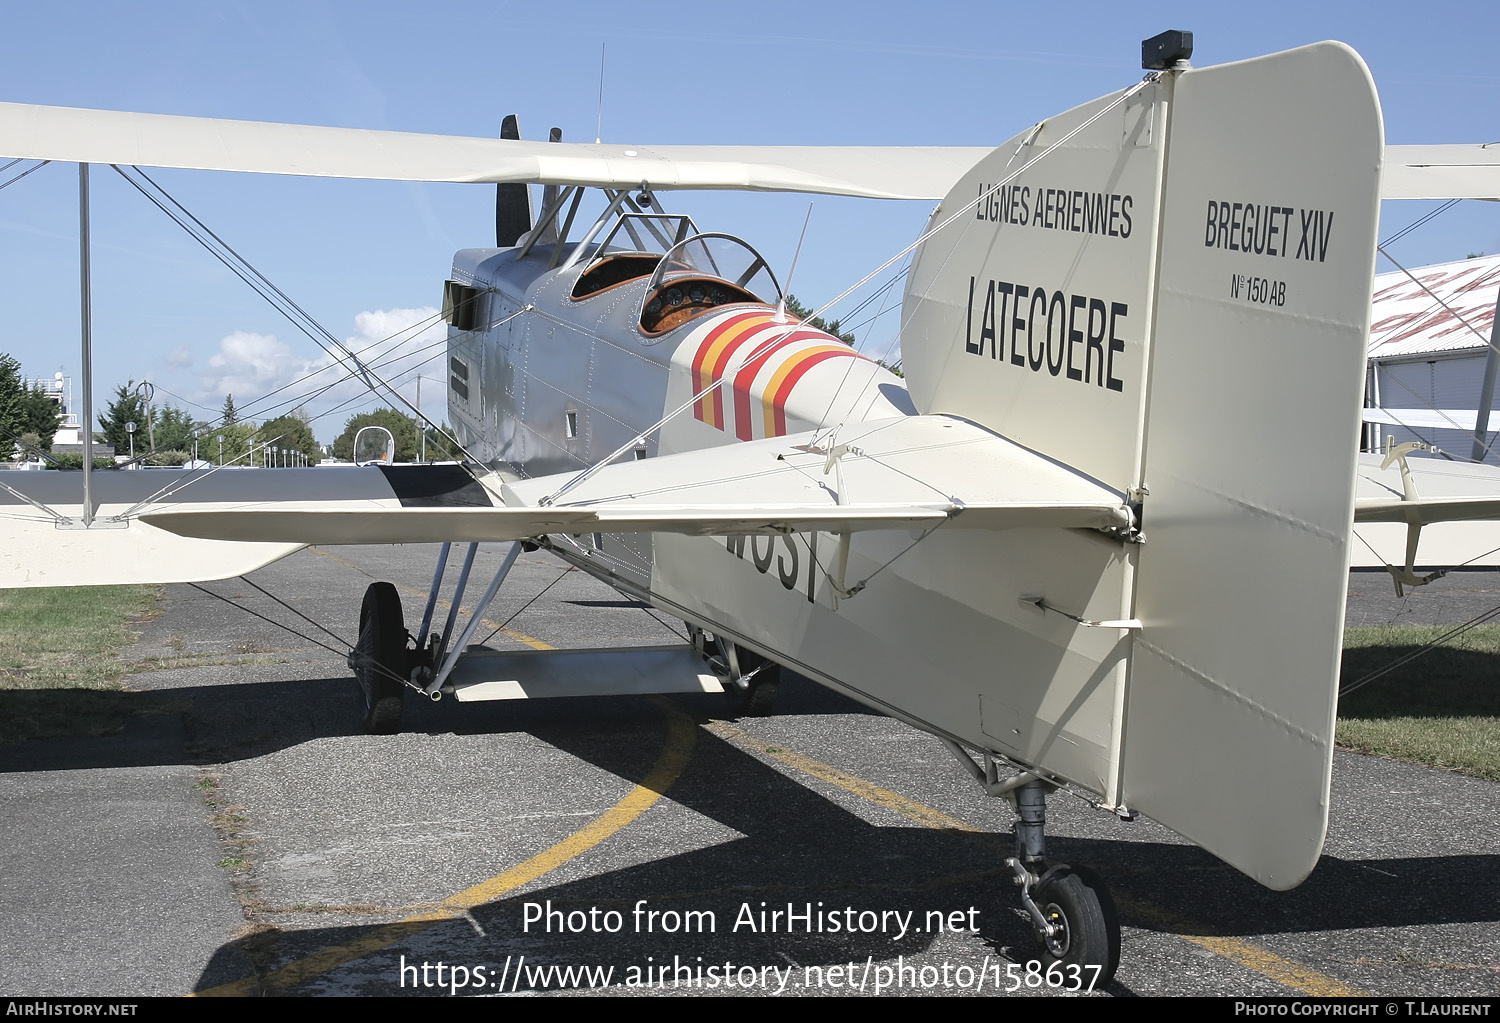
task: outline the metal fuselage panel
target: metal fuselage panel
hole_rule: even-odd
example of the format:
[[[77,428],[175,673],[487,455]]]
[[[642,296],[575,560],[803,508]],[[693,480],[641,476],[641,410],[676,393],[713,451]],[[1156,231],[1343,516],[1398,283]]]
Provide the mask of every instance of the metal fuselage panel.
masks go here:
[[[584,568],[882,710],[926,728],[1051,770],[1100,792],[1109,791],[1114,678],[1127,646],[1117,631],[1085,629],[1017,601],[1022,593],[1041,593],[1070,611],[1092,618],[1119,618],[1129,558],[1119,543],[1085,531],[1029,530],[919,534],[902,531],[857,533],[848,550],[845,583],[871,580],[857,597],[840,599],[831,580],[840,540],[835,534],[710,538],[675,535],[559,538],[558,552]],[[483,397],[450,391],[451,419],[464,446],[498,468],[530,477],[581,470],[633,441],[672,410],[687,405],[636,453],[649,457],[915,412],[902,380],[834,338],[795,322],[777,322],[773,307],[742,303],[714,310],[656,338],[638,329],[645,279],[626,282],[579,301],[570,294],[582,267],[549,271],[550,252],[540,247],[519,261],[512,250],[465,250],[455,258],[455,278],[488,291],[480,331],[450,331],[449,354],[485,385]],[[692,399],[718,380],[721,386],[699,401]]]

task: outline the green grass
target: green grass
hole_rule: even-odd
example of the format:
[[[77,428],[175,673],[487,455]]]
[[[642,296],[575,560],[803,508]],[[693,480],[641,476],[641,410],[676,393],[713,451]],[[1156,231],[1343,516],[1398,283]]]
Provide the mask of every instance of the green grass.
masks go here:
[[[128,713],[128,698],[120,685],[128,667],[119,652],[137,639],[131,627],[154,617],[159,589],[153,586],[0,589],[0,743],[54,735],[105,734],[119,729]]]
[[[1362,752],[1441,767],[1500,782],[1500,624],[1477,627],[1352,692],[1340,699],[1336,738],[1338,745]],[[1381,626],[1346,630],[1342,678],[1345,686],[1438,638],[1450,629],[1439,626]]]

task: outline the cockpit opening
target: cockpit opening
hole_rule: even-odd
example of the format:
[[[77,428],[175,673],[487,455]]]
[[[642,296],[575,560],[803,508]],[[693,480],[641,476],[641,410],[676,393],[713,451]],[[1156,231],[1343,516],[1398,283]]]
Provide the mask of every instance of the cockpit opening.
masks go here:
[[[578,278],[571,292],[571,297],[576,300],[587,298],[625,282],[647,276],[655,270],[661,259],[660,255],[633,253],[605,255],[593,263]]]
[[[640,329],[648,335],[660,335],[719,306],[738,303],[777,304],[781,298],[780,286],[763,257],[742,239],[723,233],[698,233],[680,240],[662,257],[645,289],[640,314]]]
[[[565,271],[585,258],[589,260],[569,291],[573,301],[583,301],[625,284],[647,278],[638,315],[640,331],[650,338],[664,334],[719,306],[746,303],[776,305],[783,297],[780,286],[763,257],[748,243],[732,235],[700,231],[689,216],[662,213],[654,197],[648,197],[644,182],[639,203],[626,192],[608,192],[610,204],[578,243],[569,245],[565,237],[572,222],[572,208],[558,233],[563,240],[554,246],[552,258],[555,266],[565,249],[572,249],[561,265]],[[574,209],[579,190],[571,187],[551,200],[540,224],[520,243],[517,258],[523,258],[572,196]]]

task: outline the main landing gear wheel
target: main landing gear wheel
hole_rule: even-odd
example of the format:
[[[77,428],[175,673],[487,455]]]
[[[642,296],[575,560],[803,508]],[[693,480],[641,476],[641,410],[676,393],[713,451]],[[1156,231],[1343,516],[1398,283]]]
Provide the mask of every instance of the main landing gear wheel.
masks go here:
[[[366,589],[362,605],[358,640],[349,660],[362,697],[364,730],[373,734],[391,734],[399,731],[407,666],[407,633],[404,627],[399,596],[394,586],[387,582],[374,582]]]
[[[1032,898],[1051,928],[1051,934],[1037,933],[1045,965],[1059,964],[1065,972],[1065,984],[1074,980],[1073,966],[1079,967],[1077,978],[1084,988],[1091,990],[1101,988],[1111,980],[1119,963],[1121,941],[1118,914],[1106,887],[1096,874],[1086,868],[1060,864],[1048,869],[1037,884]]]
[[[747,688],[744,692],[726,690],[731,702],[731,710],[738,716],[763,717],[773,714],[781,673],[781,666],[773,662],[765,662],[747,684]]]
[[[744,689],[732,683],[726,684],[724,690],[729,707],[729,711],[732,716],[762,717],[772,715],[782,670],[780,665],[750,651],[737,648],[736,652],[739,666],[746,679]]]

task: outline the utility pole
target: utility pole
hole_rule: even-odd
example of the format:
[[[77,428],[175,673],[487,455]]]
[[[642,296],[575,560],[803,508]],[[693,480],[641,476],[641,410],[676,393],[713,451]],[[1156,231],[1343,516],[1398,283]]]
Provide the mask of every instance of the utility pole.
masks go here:
[[[91,526],[94,518],[94,506],[92,498],[93,438],[92,368],[91,357],[91,284],[89,217],[89,164],[79,163],[81,330],[82,344],[83,436],[83,520],[85,527]]]

